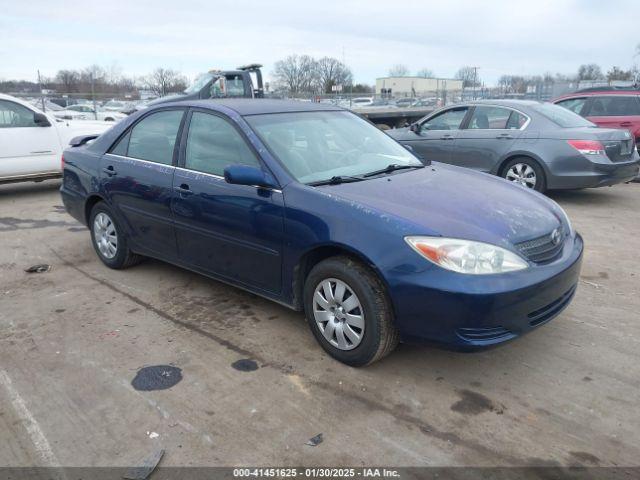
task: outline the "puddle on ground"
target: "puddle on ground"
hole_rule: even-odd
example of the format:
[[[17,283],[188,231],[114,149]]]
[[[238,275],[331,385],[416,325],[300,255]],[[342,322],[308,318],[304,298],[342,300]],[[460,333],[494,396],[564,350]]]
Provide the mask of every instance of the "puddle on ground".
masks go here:
[[[142,391],[164,390],[172,387],[182,380],[182,370],[176,367],[167,365],[159,365],[155,366],[151,366],[140,369],[131,383],[134,389]]]
[[[258,365],[254,360],[248,359],[241,359],[231,364],[231,366],[236,370],[245,372],[254,371],[258,369]]]

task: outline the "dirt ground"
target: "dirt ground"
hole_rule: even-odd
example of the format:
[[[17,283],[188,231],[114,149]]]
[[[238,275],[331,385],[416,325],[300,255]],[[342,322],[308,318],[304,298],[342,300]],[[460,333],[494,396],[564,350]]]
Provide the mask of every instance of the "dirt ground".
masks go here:
[[[496,349],[474,354],[454,353],[431,348],[401,345],[394,354],[369,368],[352,369],[332,360],[317,346],[301,314],[242,291],[155,260],[124,271],[109,270],[100,263],[90,244],[88,231],[65,213],[58,192],[59,182],[0,186],[0,465],[130,466],[160,447],[166,449],[163,466],[256,465],[271,466],[458,465],[527,465],[640,466],[640,183],[608,188],[551,194],[566,210],[587,244],[581,280],[574,303],[556,319],[521,339]],[[131,383],[140,367],[166,364],[181,369],[182,380],[167,390],[137,391]],[[38,263],[52,264],[50,272],[27,274],[23,269]],[[325,440],[315,447],[305,443],[320,432]]]

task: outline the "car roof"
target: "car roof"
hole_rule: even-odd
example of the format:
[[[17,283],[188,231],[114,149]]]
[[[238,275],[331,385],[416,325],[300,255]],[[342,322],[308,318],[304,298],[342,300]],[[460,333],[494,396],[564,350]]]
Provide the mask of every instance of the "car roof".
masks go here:
[[[451,106],[472,106],[476,105],[478,106],[487,105],[509,107],[516,109],[519,108],[531,107],[545,102],[534,100],[503,99],[484,99],[482,100],[476,100],[468,102],[462,102],[458,104]]]
[[[242,116],[277,113],[303,112],[310,111],[341,111],[345,109],[328,104],[323,104],[312,102],[307,102],[288,100],[264,99],[231,98],[229,99],[216,99],[175,102],[177,103],[206,108],[225,107],[234,111]],[[162,107],[162,104],[157,105]]]
[[[593,96],[607,96],[611,95],[616,96],[622,95],[623,96],[640,96],[640,91],[636,90],[624,90],[620,89],[618,90],[599,90],[579,91],[563,95],[556,98],[551,101],[555,102],[562,99],[575,98]]]

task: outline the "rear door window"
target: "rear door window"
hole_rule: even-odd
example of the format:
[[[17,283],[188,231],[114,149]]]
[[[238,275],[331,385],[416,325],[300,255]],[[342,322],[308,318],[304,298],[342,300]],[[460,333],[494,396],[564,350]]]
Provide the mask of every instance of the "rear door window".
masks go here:
[[[475,108],[466,128],[471,129],[506,129],[511,114],[511,110],[498,107],[480,106]]]
[[[617,95],[615,96],[598,96],[594,97],[591,103],[588,114],[590,116],[633,116],[640,115],[640,102],[637,96],[629,96]]]
[[[135,125],[128,134],[119,141],[111,151],[111,153],[167,165],[171,165],[178,132],[183,115],[183,110],[171,110],[150,114]]]
[[[510,116],[506,126],[507,129],[514,129],[518,130],[524,127],[529,119],[525,115],[513,110]]]

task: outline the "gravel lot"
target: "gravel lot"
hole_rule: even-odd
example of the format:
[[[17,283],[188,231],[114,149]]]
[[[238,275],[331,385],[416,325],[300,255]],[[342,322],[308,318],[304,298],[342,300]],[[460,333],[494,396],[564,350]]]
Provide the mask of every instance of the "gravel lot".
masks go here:
[[[567,211],[586,242],[586,252],[580,285],[573,304],[558,318],[525,337],[500,348],[473,354],[454,353],[424,347],[402,346],[388,358],[366,369],[353,369],[331,360],[316,344],[300,314],[237,289],[157,261],[148,261],[127,271],[110,271],[99,262],[90,244],[88,231],[64,212],[56,182],[0,186],[0,465],[131,466],[161,446],[166,450],[162,465],[321,465],[328,466],[413,465],[567,465],[640,466],[640,183],[609,188],[551,194]],[[167,390],[139,391],[130,385],[141,366],[169,365],[181,368],[183,380]],[[49,272],[28,274],[23,269],[40,262],[53,265]],[[315,448],[304,444],[320,432],[325,440]]]

